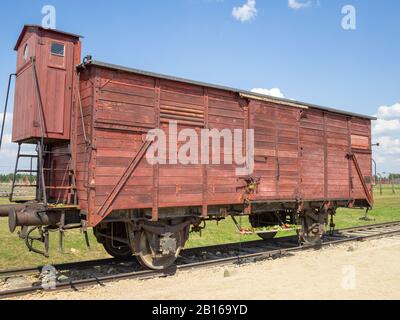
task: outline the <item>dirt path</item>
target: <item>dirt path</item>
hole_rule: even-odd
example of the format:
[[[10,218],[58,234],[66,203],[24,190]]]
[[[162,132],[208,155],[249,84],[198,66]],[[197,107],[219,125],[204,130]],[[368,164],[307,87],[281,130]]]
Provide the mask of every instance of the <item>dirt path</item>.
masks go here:
[[[49,293],[33,295],[27,298],[34,299],[168,299],[318,299],[400,299],[400,237],[383,239],[328,248],[317,251],[300,252],[288,257],[237,267],[217,267],[206,269],[181,272],[173,277],[155,279],[143,281],[137,280],[126,280],[100,287],[87,288],[79,292],[71,292]]]

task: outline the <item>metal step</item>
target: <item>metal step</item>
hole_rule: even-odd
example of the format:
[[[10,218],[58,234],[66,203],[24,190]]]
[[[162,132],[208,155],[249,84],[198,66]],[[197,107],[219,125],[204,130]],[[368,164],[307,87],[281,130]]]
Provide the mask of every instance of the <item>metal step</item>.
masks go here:
[[[70,190],[76,189],[75,187],[71,186],[64,186],[66,187],[62,186],[57,187],[55,186],[46,186],[46,189],[59,190],[68,190],[72,189]]]
[[[66,155],[70,156],[72,154],[68,152],[57,152],[47,151],[43,151],[43,154],[52,154],[57,156],[58,155],[63,156],[61,155]]]
[[[22,158],[20,157],[25,158],[38,158],[38,155],[34,155],[24,154],[20,154],[19,157]]]

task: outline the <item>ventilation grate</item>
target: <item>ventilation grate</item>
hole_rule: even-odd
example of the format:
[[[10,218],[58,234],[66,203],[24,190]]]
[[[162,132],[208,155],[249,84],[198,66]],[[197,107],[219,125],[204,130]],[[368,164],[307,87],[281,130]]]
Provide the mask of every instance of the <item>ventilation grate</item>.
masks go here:
[[[194,109],[188,108],[184,108],[169,106],[160,106],[160,120],[165,123],[174,120],[181,124],[192,125],[197,126],[204,127],[204,120],[205,115],[204,114],[204,110]]]

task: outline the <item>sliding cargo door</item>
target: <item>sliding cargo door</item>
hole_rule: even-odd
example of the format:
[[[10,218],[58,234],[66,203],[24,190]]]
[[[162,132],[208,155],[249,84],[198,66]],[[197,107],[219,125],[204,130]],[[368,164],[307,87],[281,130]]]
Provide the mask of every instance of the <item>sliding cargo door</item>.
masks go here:
[[[200,130],[204,128],[205,116],[205,104],[204,91],[202,87],[181,83],[171,81],[162,79],[160,82],[160,104],[159,108],[161,129],[163,130],[168,138],[167,151],[165,164],[160,164],[154,174],[156,180],[154,187],[158,189],[155,194],[153,190],[153,205],[162,208],[170,207],[201,206],[203,199],[203,173],[202,166],[199,160],[200,150],[199,140],[200,134]]]
[[[298,108],[279,106],[277,109],[277,117],[276,121],[277,125],[277,166],[278,177],[277,190],[279,199],[290,199],[288,200],[299,198],[300,192],[299,152],[299,122],[302,110]]]
[[[287,107],[266,102],[255,101],[251,103],[250,126],[255,129],[255,176],[261,178],[257,196],[259,200],[265,199],[278,200],[293,200],[297,198],[299,194],[299,183],[300,179],[299,168],[299,127],[300,109],[291,107]]]
[[[227,139],[223,132],[229,132],[228,136],[233,134],[235,130],[242,130],[243,136],[243,143],[240,152],[245,156],[245,139],[244,130],[247,129],[246,118],[247,110],[238,98],[237,94],[221,90],[208,88],[207,91],[207,129],[212,130],[214,138],[209,140],[209,165],[206,166],[206,174],[204,177],[207,182],[207,190],[205,197],[209,205],[226,204],[236,204],[243,203],[244,190],[243,185],[244,180],[237,173],[236,169],[244,167],[244,165],[237,165],[232,153],[232,149],[237,147]],[[213,159],[219,153],[220,157],[220,161],[213,161]],[[216,140],[220,140],[220,148],[215,144]],[[221,139],[216,139],[215,134],[221,134]],[[224,147],[229,147],[228,142],[232,148],[226,148]]]
[[[278,140],[278,129],[277,116],[278,110],[274,105],[257,101],[251,103],[250,121],[251,125],[254,130],[254,140],[255,148],[254,153],[255,167],[254,176],[259,177],[260,179],[257,196],[259,200],[264,199],[276,199],[277,195],[279,177],[277,152]]]
[[[332,199],[348,199],[350,196],[349,162],[349,142],[347,117],[342,115],[330,114],[325,114],[324,120],[325,124],[325,136],[327,153],[326,174],[325,178],[326,196],[325,198]]]
[[[305,200],[334,200],[351,199],[350,195],[349,162],[348,155],[350,151],[349,146],[349,139],[347,121],[345,116],[330,114],[317,110],[308,110],[303,113],[300,122],[300,139],[301,143],[300,154],[301,190],[301,197]]]
[[[321,199],[325,198],[324,190],[325,172],[325,159],[326,155],[324,123],[324,117],[322,112],[314,110],[308,110],[302,114],[300,122],[300,165],[301,185],[300,192],[301,198],[305,200],[316,199]]]

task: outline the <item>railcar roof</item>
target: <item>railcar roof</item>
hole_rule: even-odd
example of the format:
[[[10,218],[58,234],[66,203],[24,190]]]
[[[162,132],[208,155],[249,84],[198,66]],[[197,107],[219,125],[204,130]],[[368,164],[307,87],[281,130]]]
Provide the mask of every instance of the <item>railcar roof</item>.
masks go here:
[[[370,120],[377,120],[376,117],[355,113],[337,109],[318,105],[314,104],[308,103],[265,95],[245,90],[198,81],[172,76],[136,69],[122,66],[103,62],[94,60],[89,60],[83,63],[77,67],[82,68],[89,65],[110,69],[143,75],[158,78],[174,81],[190,84],[223,90],[245,95],[249,95],[257,97],[261,99],[263,98],[267,98],[281,104],[286,104],[291,105],[295,104],[300,106],[312,108],[339,114],[356,117],[362,118]]]

